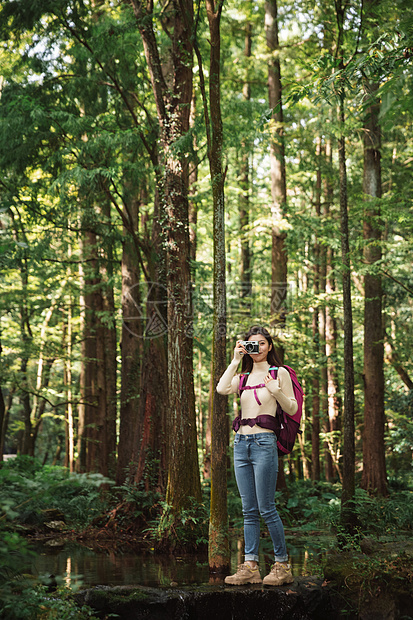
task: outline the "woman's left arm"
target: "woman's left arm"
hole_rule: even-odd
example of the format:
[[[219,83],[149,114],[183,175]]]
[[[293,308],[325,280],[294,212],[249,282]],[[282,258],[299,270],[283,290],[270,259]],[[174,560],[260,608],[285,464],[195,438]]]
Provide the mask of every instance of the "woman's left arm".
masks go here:
[[[294,392],[290,375],[287,369],[280,367],[278,371],[277,381],[273,379],[269,373],[265,378],[264,381],[267,388],[276,399],[284,411],[288,414],[292,416],[297,412],[298,406],[297,400],[295,398]]]

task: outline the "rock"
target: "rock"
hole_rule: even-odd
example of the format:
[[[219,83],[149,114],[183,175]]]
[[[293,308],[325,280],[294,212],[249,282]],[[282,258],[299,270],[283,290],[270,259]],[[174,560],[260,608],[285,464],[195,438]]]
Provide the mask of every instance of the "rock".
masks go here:
[[[100,618],[110,614],[117,614],[119,618],[126,620],[180,620],[184,618],[188,620],[244,620],[249,617],[258,620],[327,620],[334,620],[340,617],[331,599],[329,589],[320,577],[299,577],[292,584],[287,586],[266,588],[260,585],[242,587],[212,586],[172,589],[124,586],[120,587],[97,587],[82,591],[74,595],[78,605],[88,604]]]
[[[377,551],[380,547],[380,543],[376,540],[372,538],[368,537],[364,538],[360,541],[360,547],[363,553],[367,555],[371,555]]]
[[[61,531],[66,529],[67,527],[64,521],[58,520],[54,521],[50,521],[43,524],[48,528],[54,531]]]

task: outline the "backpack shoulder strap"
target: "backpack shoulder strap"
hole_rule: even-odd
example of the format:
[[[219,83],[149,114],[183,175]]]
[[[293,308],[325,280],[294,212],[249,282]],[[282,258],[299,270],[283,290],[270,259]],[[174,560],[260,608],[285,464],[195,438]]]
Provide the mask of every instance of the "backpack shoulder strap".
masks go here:
[[[242,390],[245,389],[245,386],[248,378],[249,372],[245,373],[240,374],[240,378],[238,391],[240,394]]]

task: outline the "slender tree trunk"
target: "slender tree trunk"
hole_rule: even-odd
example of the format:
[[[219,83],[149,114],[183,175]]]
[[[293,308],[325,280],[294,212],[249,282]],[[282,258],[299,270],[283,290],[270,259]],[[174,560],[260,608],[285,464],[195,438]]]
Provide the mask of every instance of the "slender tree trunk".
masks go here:
[[[159,193],[155,189],[155,204],[152,233],[152,239],[147,241],[151,249],[148,261],[150,279],[146,305],[146,322],[144,334],[144,348],[140,394],[140,402],[137,429],[137,440],[133,454],[137,467],[135,475],[135,482],[144,484],[147,491],[154,483],[160,492],[165,493],[167,483],[169,445],[168,438],[168,412],[169,408],[168,385],[168,364],[167,335],[168,331],[166,265],[165,242],[159,216]]]
[[[66,422],[66,437],[65,466],[69,468],[70,472],[74,472],[74,421],[72,397],[72,302],[71,281],[70,266],[68,279],[69,283],[68,308],[67,313],[67,328],[65,342],[66,340],[66,357],[64,366],[65,370],[66,399],[67,401],[65,418]],[[70,260],[71,252],[71,248],[69,245],[68,256]]]
[[[241,143],[241,154],[240,187],[241,191],[239,205],[240,239],[240,267],[241,299],[250,299],[252,289],[251,274],[251,256],[249,240],[250,192],[250,173],[249,168],[250,146],[244,138]],[[251,22],[247,22],[245,26],[245,38],[244,55],[247,60],[251,57],[252,43],[252,26]],[[245,102],[249,102],[251,98],[251,89],[248,80],[249,77],[247,68],[246,73],[246,78],[243,87],[243,98]],[[242,307],[244,312],[250,313],[250,301],[246,305],[244,301]]]
[[[139,278],[138,259],[131,232],[124,227],[123,231],[122,274],[122,295],[121,382],[120,415],[116,485],[122,484],[126,479],[137,439],[136,433],[139,408],[140,377],[143,336],[143,326],[140,318],[143,314]],[[132,188],[127,187],[128,210],[130,218],[129,224],[132,228],[135,234],[138,234],[139,210],[139,200],[135,195],[131,196]]]
[[[316,361],[316,367],[314,368],[312,382],[312,432],[311,436],[312,448],[312,460],[311,476],[313,481],[320,480],[320,440],[319,436],[320,432],[320,379],[319,362],[320,358],[319,343],[319,307],[313,308],[312,329],[314,357]],[[319,247],[317,242],[314,248],[314,293],[316,298],[319,292],[319,274],[318,269]]]
[[[383,292],[380,273],[374,269],[375,263],[380,263],[382,255],[380,242],[381,238],[380,225],[381,171],[380,154],[381,140],[379,122],[380,104],[374,99],[378,84],[366,84],[366,99],[370,100],[364,127],[364,162],[363,191],[365,195],[365,210],[363,227],[364,247],[364,260],[369,269],[364,278],[365,295],[364,316],[364,400],[363,464],[362,487],[380,495],[388,495],[384,439],[385,423],[384,400],[384,339],[382,309]]]
[[[354,380],[353,334],[351,291],[351,274],[349,236],[347,195],[347,177],[345,147],[345,140],[342,134],[338,141],[340,188],[340,206],[342,273],[343,301],[344,327],[344,405],[343,428],[343,478],[341,508],[341,520],[345,529],[351,531],[355,523],[355,515],[353,505],[355,493],[355,465]],[[344,110],[344,99],[342,98],[340,104],[340,121],[343,126],[345,119]]]
[[[209,394],[208,402],[207,421],[206,419],[205,438],[204,461],[203,472],[203,476],[205,480],[209,480],[211,477],[211,432],[212,412],[213,398],[215,387],[214,383],[213,366],[213,361],[211,358],[210,371]]]
[[[282,97],[281,74],[279,52],[277,5],[277,0],[265,0],[265,26],[267,47],[270,58],[268,62],[268,82],[269,104],[272,111],[271,128],[270,158],[271,166],[271,188],[272,204],[271,208],[273,225],[272,230],[272,282],[271,305],[271,323],[276,331],[282,328],[285,322],[287,286],[287,254],[285,242],[286,234],[283,225],[287,198],[286,189],[286,183]],[[282,362],[284,353],[282,345],[278,342],[277,351]]]
[[[114,479],[116,472],[116,460],[117,438],[116,426],[117,420],[117,347],[116,314],[113,280],[113,266],[114,262],[113,249],[113,243],[110,238],[107,247],[107,255],[104,264],[104,277],[105,281],[104,298],[104,310],[106,319],[104,327],[105,358],[104,374],[104,387],[106,394],[106,407],[104,423],[105,430],[104,440],[105,465],[100,467],[101,473]],[[110,203],[105,201],[103,210],[109,231],[111,228]]]
[[[329,442],[329,449],[331,457],[340,480],[342,479],[341,469],[339,465],[341,456],[340,451],[341,442],[338,435],[341,430],[341,416],[342,404],[338,379],[337,360],[337,345],[338,335],[337,322],[335,314],[335,295],[336,289],[334,273],[334,249],[328,245],[326,253],[326,284],[325,288],[327,301],[326,307],[325,330],[325,347],[327,363],[327,382],[329,431],[331,435]],[[332,178],[332,152],[331,139],[327,139],[325,155],[327,172],[324,185],[324,216],[327,220],[331,217],[330,208],[333,199]]]
[[[351,287],[351,269],[350,254],[347,185],[347,177],[345,139],[343,132],[345,120],[344,97],[345,99],[344,84],[339,83],[339,100],[338,119],[341,129],[338,145],[340,200],[340,222],[341,244],[342,276],[344,347],[344,404],[343,427],[343,478],[341,504],[341,522],[344,530],[350,532],[354,529],[357,519],[354,509],[355,485],[355,426],[354,369],[353,346],[353,329]],[[336,16],[338,31],[337,53],[339,60],[339,69],[343,70],[343,44],[345,13],[346,6],[342,0],[336,0]]]
[[[88,228],[81,239],[81,250],[84,267],[81,276],[83,286],[81,292],[80,302],[83,331],[81,350],[80,399],[78,433],[78,458],[76,468],[77,472],[96,471],[96,460],[95,453],[96,447],[93,441],[95,415],[98,407],[97,396],[97,369],[96,316],[97,306],[95,299],[98,285],[97,266],[97,243],[96,234]]]
[[[199,161],[198,152],[198,146],[196,140],[196,136],[194,131],[193,136],[192,145],[193,153],[190,160],[189,185],[189,223],[190,245],[190,254],[192,263],[194,264],[196,260],[197,244],[197,225],[198,213],[197,192],[198,170]],[[190,126],[193,131],[195,127],[196,111],[196,92],[194,88],[191,103]]]
[[[318,304],[318,340],[319,364],[320,423],[327,438],[330,431],[328,412],[328,398],[327,394],[328,390],[326,343],[326,312],[325,301]],[[322,192],[322,163],[324,156],[324,151],[321,138],[318,136],[316,150],[317,169],[316,192],[316,199],[315,203],[317,219],[318,219],[322,233],[324,236],[321,204]],[[317,242],[318,274],[318,287],[324,301],[326,290],[326,272],[327,268],[326,259],[326,244]],[[332,457],[329,450],[329,444],[326,439],[324,442],[324,462],[325,476],[328,481],[332,480],[333,472]]]
[[[312,481],[320,480],[321,467],[320,469],[320,443],[321,415],[321,404],[322,400],[321,393],[322,361],[320,336],[321,332],[321,309],[319,303],[320,288],[322,283],[321,270],[321,245],[316,233],[313,254],[314,258],[313,277],[314,307],[312,321],[312,331],[315,366],[313,373],[312,386]],[[315,198],[315,205],[316,215],[319,220],[321,225],[321,171],[320,167],[321,153],[321,139],[318,137],[316,148],[316,160],[317,164]]]
[[[12,385],[10,389],[4,402],[4,414],[2,423],[2,427],[0,429],[1,436],[0,439],[0,444],[1,454],[3,454],[5,446],[5,440],[8,428],[9,419],[10,415],[10,410],[12,406],[14,397],[16,390],[16,386]],[[2,395],[3,400],[5,395]]]
[[[214,239],[214,313],[213,326],[214,330],[213,343],[213,382],[211,428],[211,492],[209,534],[209,567],[211,572],[226,572],[229,567],[230,556],[229,551],[227,498],[227,456],[229,437],[227,410],[227,398],[217,393],[215,388],[226,367],[226,271],[225,248],[225,216],[224,189],[225,174],[222,168],[223,146],[223,137],[221,111],[220,70],[220,22],[224,0],[206,0],[206,4],[211,42],[209,74],[209,91],[210,125],[207,120],[208,142],[208,153],[212,186],[214,215],[213,219]]]
[[[82,409],[79,415],[78,444],[79,450],[79,463],[76,470],[94,471],[113,478],[115,474],[117,402],[116,397],[116,378],[117,374],[116,359],[117,349],[113,282],[113,268],[112,241],[108,238],[105,243],[105,252],[98,255],[98,247],[102,246],[95,232],[89,229],[85,234],[82,247],[85,263],[84,288],[82,302],[84,303],[83,320],[84,333],[82,352],[82,360],[83,368],[80,385]],[[110,205],[103,192],[98,197],[102,206],[96,209],[96,215],[110,227]]]

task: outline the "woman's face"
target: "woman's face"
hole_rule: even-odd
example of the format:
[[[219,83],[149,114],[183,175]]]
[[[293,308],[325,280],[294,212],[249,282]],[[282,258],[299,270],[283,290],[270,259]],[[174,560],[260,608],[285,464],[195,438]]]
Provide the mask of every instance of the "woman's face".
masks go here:
[[[266,361],[268,353],[272,347],[271,346],[263,335],[259,334],[249,336],[248,341],[257,341],[259,344],[259,354],[255,354],[251,355],[254,363]]]

